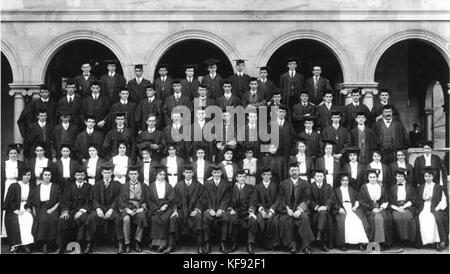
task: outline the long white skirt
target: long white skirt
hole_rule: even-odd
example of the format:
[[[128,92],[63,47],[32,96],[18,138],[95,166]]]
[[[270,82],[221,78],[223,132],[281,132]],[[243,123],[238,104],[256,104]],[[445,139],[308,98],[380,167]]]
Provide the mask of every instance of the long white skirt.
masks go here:
[[[17,182],[17,180],[15,179],[6,179],[5,182],[5,186],[4,195],[2,198],[3,202],[5,200],[6,196],[7,193],[9,188],[12,184]],[[6,211],[2,210],[2,216],[1,233],[1,237],[3,238],[7,237],[7,235],[5,225],[4,223],[5,219],[5,212]]]
[[[440,239],[438,230],[434,216],[431,212],[430,208],[431,206],[431,201],[425,201],[423,209],[419,215],[419,220],[421,237],[423,245],[425,245],[433,243],[439,243]]]
[[[358,216],[353,212],[351,205],[352,204],[347,202],[343,204],[346,211],[345,224],[345,243],[352,244],[367,243],[369,242],[363,226],[362,222]]]
[[[21,239],[22,243],[21,245],[26,245],[30,244],[34,242],[34,238],[32,234],[33,217],[32,217],[31,213],[26,212],[22,215],[18,217],[19,226]],[[21,206],[20,210],[25,212],[24,204],[25,206],[26,202],[21,202]]]

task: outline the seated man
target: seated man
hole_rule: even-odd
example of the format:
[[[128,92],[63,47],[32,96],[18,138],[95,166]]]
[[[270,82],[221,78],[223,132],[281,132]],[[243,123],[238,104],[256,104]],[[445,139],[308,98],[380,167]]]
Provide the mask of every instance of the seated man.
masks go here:
[[[261,170],[262,183],[257,184],[255,188],[255,207],[257,211],[257,234],[263,239],[264,247],[267,249],[272,249],[280,244],[278,224],[279,222],[278,209],[279,205],[278,192],[278,182],[274,182],[272,179],[272,172],[270,167],[266,167]]]
[[[178,200],[176,212],[177,222],[174,222],[175,226],[174,230],[176,231],[177,236],[195,236],[196,238],[197,249],[199,254],[203,253],[203,237],[202,216],[204,201],[204,192],[203,185],[193,178],[194,173],[192,165],[185,165],[183,174],[184,180],[177,183],[174,188]]]
[[[328,247],[332,248],[333,240],[333,227],[331,211],[334,204],[335,196],[331,185],[324,182],[325,174],[324,170],[318,169],[314,171],[314,176],[315,182],[311,184],[311,201],[310,205],[311,211],[311,223],[316,236],[316,240],[322,245],[322,250],[326,252],[329,251]]]
[[[204,185],[205,189],[205,206],[206,210],[203,212],[204,222],[204,234],[205,248],[204,253],[210,253],[210,240],[213,233],[218,231],[220,234],[220,242],[221,240],[220,251],[223,253],[229,253],[225,246],[225,242],[227,239],[227,231],[229,220],[229,215],[226,211],[231,202],[231,185],[222,178],[222,169],[219,165],[212,166],[212,174],[213,178],[206,181]]]
[[[80,243],[84,239],[85,229],[85,223],[88,215],[90,194],[92,186],[85,181],[86,173],[85,168],[79,167],[75,171],[75,181],[66,187],[66,188],[60,203],[61,208],[61,212],[58,224],[58,237],[57,241],[58,245],[57,253],[64,253],[70,233],[76,231],[77,234],[76,241]]]
[[[293,162],[289,164],[289,178],[282,181],[279,188],[279,192],[280,204],[279,208],[280,214],[280,235],[283,245],[290,248],[290,253],[296,253],[299,240],[302,241],[304,253],[308,254],[312,253],[310,243],[314,240],[314,236],[310,226],[309,216],[309,207],[311,200],[310,184],[299,178],[299,168],[297,162]]]
[[[114,234],[110,237],[118,243],[118,253],[123,253],[123,231],[122,231],[120,215],[118,211],[118,200],[121,190],[122,185],[118,182],[112,179],[112,175],[113,165],[109,164],[104,164],[101,166],[103,179],[96,182],[92,188],[91,201],[91,211],[87,218],[86,224],[87,228],[86,235],[87,246],[84,252],[86,254],[91,252],[91,244],[95,234],[103,228],[102,234],[106,234],[111,226],[114,230]]]
[[[148,190],[147,185],[138,180],[139,176],[139,167],[135,166],[130,166],[128,169],[128,174],[129,180],[122,186],[122,190],[118,201],[121,214],[121,218],[123,222],[123,228],[125,247],[125,252],[130,253],[131,231],[131,223],[136,224],[135,237],[135,249],[137,252],[141,252],[140,242],[141,242],[144,229],[148,226],[146,217],[148,194]]]
[[[237,244],[239,227],[249,234],[247,238],[248,245],[247,252],[254,255],[254,249],[257,227],[254,202],[254,187],[245,183],[245,179],[246,175],[244,170],[238,170],[236,178],[236,184],[234,187],[233,185],[231,202],[228,208],[228,212],[230,216],[230,222],[232,247],[228,252],[233,252],[237,250]]]

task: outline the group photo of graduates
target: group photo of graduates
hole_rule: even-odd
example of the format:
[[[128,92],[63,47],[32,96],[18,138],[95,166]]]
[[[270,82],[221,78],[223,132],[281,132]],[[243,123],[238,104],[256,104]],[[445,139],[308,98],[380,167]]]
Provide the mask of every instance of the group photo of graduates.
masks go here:
[[[338,104],[340,93],[322,74],[327,75],[319,64],[311,67],[312,77],[307,79],[299,72],[300,58],[286,58],[286,71],[281,75],[270,75],[271,67],[260,67],[256,77],[246,74],[245,60],[235,60],[235,74],[220,75],[221,62],[214,58],[205,59],[208,74],[197,76],[199,64],[185,64],[186,78],[172,79],[170,64],[158,64],[158,76],[153,81],[143,78],[145,64],[134,65],[135,78],[128,80],[117,72],[118,60],[105,60],[107,73],[98,78],[91,73],[93,65],[90,61],[80,63],[80,74],[64,81],[64,94],[59,98],[45,86],[41,87],[39,97],[27,103],[17,122],[24,144],[10,144],[4,152],[7,160],[1,164],[2,226],[2,245],[6,245],[9,253],[65,253],[69,242],[79,242],[82,253],[101,253],[106,247],[118,253],[143,252],[168,254],[178,251],[203,254],[214,252],[231,253],[241,250],[251,254],[278,252],[292,253],[365,252],[369,243],[378,243],[383,251],[402,249],[448,251],[449,235],[449,204],[446,163],[433,152],[434,142],[424,138],[416,128],[408,130],[402,122],[402,114],[389,100],[393,90],[381,87],[371,108],[364,104],[362,87],[349,90],[350,104]],[[221,117],[223,138],[210,141],[209,116],[205,109],[214,105],[223,110]],[[260,116],[267,108],[275,113],[264,126],[269,132],[278,131],[278,140],[262,141]],[[238,127],[235,115],[228,108],[239,106],[246,108],[245,127]],[[179,139],[187,123],[201,140]],[[410,163],[409,148],[421,148],[423,153]],[[176,109],[181,105],[191,111],[189,118]],[[279,78],[279,85],[272,81],[272,77]],[[236,137],[242,132],[245,140]]]

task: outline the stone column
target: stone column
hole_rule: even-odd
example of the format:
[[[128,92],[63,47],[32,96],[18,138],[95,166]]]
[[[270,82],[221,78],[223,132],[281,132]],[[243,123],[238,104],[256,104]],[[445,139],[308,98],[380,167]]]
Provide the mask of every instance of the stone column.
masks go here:
[[[9,92],[10,96],[14,96],[14,115],[13,117],[14,121],[13,126],[14,124],[14,143],[23,143],[23,139],[20,133],[19,126],[18,128],[17,122],[25,106],[25,100],[24,96],[26,96],[28,92],[24,89],[18,88],[12,88]]]
[[[364,88],[362,91],[363,99],[363,103],[372,111],[374,104],[374,95],[376,95],[378,94],[378,90],[375,88]]]
[[[433,109],[425,109],[426,117],[426,139],[429,140],[433,140]]]
[[[342,89],[340,93],[347,97],[345,97],[345,104],[346,105],[352,102],[351,95],[351,90],[357,88],[362,88],[362,92],[363,100],[362,102],[368,106],[370,110],[373,108],[373,98],[378,92],[377,88],[378,84],[379,83],[373,82],[345,82],[341,84]]]

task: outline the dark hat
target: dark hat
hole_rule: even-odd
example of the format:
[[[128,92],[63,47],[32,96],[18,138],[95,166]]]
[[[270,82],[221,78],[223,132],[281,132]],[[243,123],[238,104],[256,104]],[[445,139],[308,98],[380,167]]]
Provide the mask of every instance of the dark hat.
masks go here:
[[[198,68],[199,67],[195,64],[187,64],[183,66],[185,69],[190,69],[190,68],[194,69],[194,70]]]
[[[26,173],[31,172],[32,172],[31,168],[28,166],[24,166],[20,168],[19,167],[18,173],[18,177],[19,179],[23,177]]]
[[[256,81],[257,81],[259,80],[255,77],[251,77],[249,80],[249,82]]]
[[[158,69],[164,68],[168,70],[169,66],[168,64],[164,63],[160,64],[158,64],[157,66],[157,70]]]
[[[103,164],[99,167],[103,170],[113,170],[114,168],[114,164],[110,163],[105,163]]]
[[[358,147],[352,146],[354,147],[349,147],[347,150],[347,154],[351,154],[352,153],[357,154],[361,151],[360,150]]]
[[[240,169],[236,171],[237,176],[238,175],[241,174],[246,174],[244,169]]]
[[[220,63],[220,60],[214,58],[210,58],[204,61],[204,64],[205,62],[208,66],[212,66],[216,64]]]
[[[193,166],[190,164],[185,164],[183,168],[184,170],[188,170],[193,171]]]
[[[75,168],[74,172],[77,173],[86,173],[86,170],[83,166],[79,165]]]
[[[298,57],[289,57],[285,58],[285,59],[287,63],[292,62],[296,62],[298,65],[300,58]]]
[[[263,66],[261,67],[257,67],[261,70],[259,71],[264,70],[268,71],[272,68],[268,66]]]
[[[104,60],[104,63],[108,65],[113,64],[117,66],[118,62],[118,60],[116,59],[106,59],[108,60]]]
[[[248,61],[245,59],[234,59],[233,61],[237,62],[236,63],[236,65],[245,64],[245,61]]]
[[[134,69],[139,69],[143,70],[143,68],[144,64],[134,64]]]
[[[331,116],[337,115],[341,116],[341,112],[338,110],[332,110],[331,112]]]
[[[137,165],[131,165],[133,166],[128,166],[128,172],[131,171],[139,171],[139,166]]]
[[[272,172],[271,168],[267,166],[265,166],[261,169],[261,173],[268,172]]]
[[[212,165],[211,168],[213,170],[222,170],[222,167],[221,166],[216,164],[217,165]]]
[[[69,148],[67,149],[71,150],[71,145],[66,143],[65,144],[61,144],[60,147],[60,149],[65,148]]]
[[[429,140],[425,140],[423,141],[422,142],[422,147],[429,146],[431,148],[433,148],[434,144],[434,142]]]
[[[275,95],[281,95],[281,93],[280,89],[276,88],[272,91],[272,96]]]

